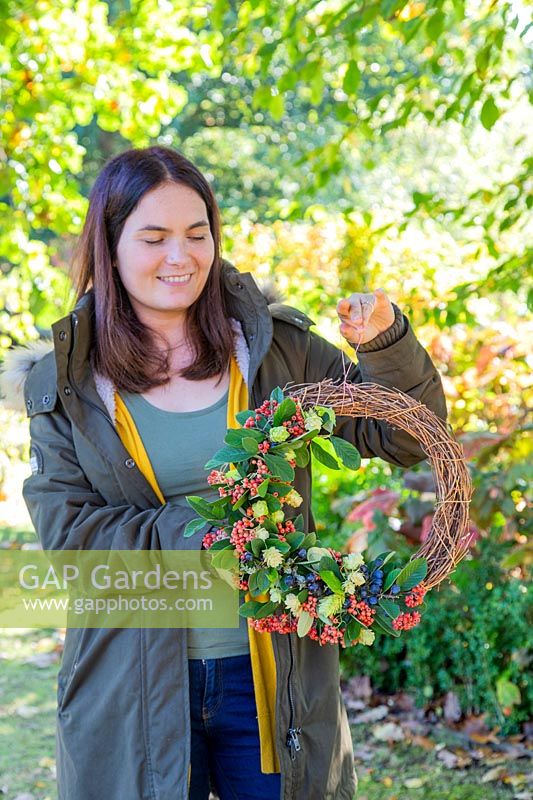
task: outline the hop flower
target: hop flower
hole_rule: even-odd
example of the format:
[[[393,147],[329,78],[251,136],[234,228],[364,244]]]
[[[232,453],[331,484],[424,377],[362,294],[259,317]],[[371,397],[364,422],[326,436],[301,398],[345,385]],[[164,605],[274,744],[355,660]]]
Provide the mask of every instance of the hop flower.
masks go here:
[[[254,533],[256,538],[263,540],[263,541],[269,538],[270,534],[269,533],[266,529],[262,527],[259,527],[255,529]]]
[[[271,429],[269,433],[269,437],[272,442],[279,443],[286,441],[290,435],[287,429],[282,426],[278,426]]]
[[[284,516],[284,514],[282,510],[279,510],[272,512],[270,516],[271,521],[275,523],[275,524],[283,522]]]
[[[299,616],[302,610],[302,606],[296,594],[290,593],[285,596],[285,605],[288,610],[295,616]]]
[[[296,452],[291,448],[284,453],[284,456],[285,460],[289,461],[293,461],[296,457]]]
[[[359,633],[358,637],[357,642],[363,645],[369,646],[373,644],[375,639],[375,635],[374,631],[364,628],[362,628]]]
[[[270,589],[269,593],[270,601],[272,602],[279,603],[282,599],[282,594],[281,592],[278,588],[274,587]]]
[[[318,414],[310,413],[305,417],[304,426],[307,431],[316,430],[320,430],[322,426],[322,419]]]
[[[302,496],[295,490],[293,488],[284,498],[284,502],[290,506],[294,508],[298,507],[302,504],[303,500]]]
[[[349,581],[356,586],[360,586],[364,584],[366,580],[365,577],[361,571],[350,571],[349,574]]]
[[[265,563],[268,567],[277,568],[281,566],[283,562],[283,555],[279,550],[274,547],[267,547],[263,552],[263,559]]]
[[[345,568],[348,570],[353,570],[357,568],[365,562],[361,553],[351,553],[343,556]]]
[[[262,517],[268,515],[268,507],[266,501],[257,501],[253,506],[253,514],[255,518]]]
[[[340,595],[333,594],[322,598],[319,602],[318,609],[320,615],[326,617],[330,617],[335,615],[342,609],[343,599]]]

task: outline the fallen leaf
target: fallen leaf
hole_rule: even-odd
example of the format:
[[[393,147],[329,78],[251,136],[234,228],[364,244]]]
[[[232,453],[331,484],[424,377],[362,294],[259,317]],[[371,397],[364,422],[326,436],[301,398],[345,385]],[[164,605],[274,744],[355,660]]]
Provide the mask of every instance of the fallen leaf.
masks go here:
[[[440,750],[437,754],[438,759],[443,762],[444,766],[451,769],[456,767],[458,762],[457,756],[452,752],[444,748]]]
[[[420,735],[414,735],[411,740],[412,744],[419,746],[428,751],[435,749],[435,742],[428,737]]]
[[[405,779],[403,783],[406,788],[413,789],[420,788],[427,782],[428,778],[427,776],[425,777],[413,778]]]
[[[388,710],[387,706],[381,705],[357,715],[351,720],[353,724],[357,724],[377,722],[388,715]]]
[[[402,741],[405,737],[403,730],[399,725],[393,722],[389,722],[373,727],[372,732],[373,736],[380,741]]]
[[[468,734],[469,738],[473,741],[480,744],[486,744],[490,742],[496,742],[498,741],[497,737],[495,733],[489,731],[488,733],[473,732]]]
[[[503,766],[498,766],[492,768],[481,777],[480,780],[481,783],[486,783],[494,781],[501,780],[507,775],[507,769]]]
[[[513,786],[520,787],[527,783],[531,783],[533,777],[531,774],[527,775],[523,773],[516,773],[518,774],[504,776],[503,781],[505,784],[509,784]]]
[[[414,697],[405,692],[401,692],[393,696],[393,703],[394,707],[400,710],[405,711],[410,711],[414,708],[415,704]]]

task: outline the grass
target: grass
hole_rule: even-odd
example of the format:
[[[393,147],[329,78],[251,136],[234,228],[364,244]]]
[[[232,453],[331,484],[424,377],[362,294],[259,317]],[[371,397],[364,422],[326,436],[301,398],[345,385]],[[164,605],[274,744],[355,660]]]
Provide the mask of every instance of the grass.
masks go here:
[[[0,678],[0,787],[3,797],[14,798],[21,793],[31,793],[35,800],[56,800],[57,794],[55,784],[55,720],[57,663],[45,668],[23,663],[25,659],[37,653],[53,649],[56,644],[52,631],[39,630],[3,629],[0,633],[0,652],[2,659]]]

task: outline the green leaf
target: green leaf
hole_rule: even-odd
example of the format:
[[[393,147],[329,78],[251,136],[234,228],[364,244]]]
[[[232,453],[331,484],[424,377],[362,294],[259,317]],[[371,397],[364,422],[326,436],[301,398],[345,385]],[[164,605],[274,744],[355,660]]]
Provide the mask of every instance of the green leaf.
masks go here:
[[[345,644],[348,646],[354,641],[358,638],[359,634],[363,626],[356,619],[352,619],[348,624],[346,628],[345,635]]]
[[[400,574],[401,570],[400,568],[396,568],[391,570],[385,577],[383,586],[383,590],[386,591],[394,584],[397,577]]]
[[[276,410],[274,415],[273,422],[274,427],[280,426],[282,422],[290,420],[292,416],[296,413],[296,403],[290,398],[285,398]]]
[[[382,610],[378,607],[376,610],[375,619],[375,623],[381,627],[383,631],[390,635],[394,636],[396,638],[400,635],[400,631],[396,631],[392,626],[391,620],[389,616]]]
[[[237,569],[239,562],[234,550],[227,548],[229,549],[224,549],[214,552],[211,563],[214,568],[218,569],[231,571]]]
[[[316,439],[311,442],[310,446],[312,455],[318,461],[330,469],[339,470],[340,468],[337,462],[330,453],[326,452],[322,447],[318,445],[317,441]]]
[[[403,591],[407,591],[409,590],[421,582],[425,577],[427,573],[427,563],[425,559],[421,558],[417,558],[409,562],[400,572],[396,579],[396,583],[401,586]]]
[[[189,505],[202,517],[206,520],[213,521],[219,521],[225,518],[226,514],[226,504],[225,499],[216,501],[212,503],[208,502],[203,498],[196,496],[187,496],[186,499]]]
[[[258,612],[265,604],[255,600],[250,600],[240,605],[239,610],[239,615],[246,618],[254,618]]]
[[[265,541],[269,547],[273,547],[280,551],[281,553],[285,554],[289,552],[291,548],[289,543],[281,541],[279,538],[270,538]]]
[[[258,447],[258,443],[253,437],[247,437],[242,440],[242,446],[244,450],[248,453],[252,455],[257,454],[259,449]]]
[[[228,445],[242,449],[244,439],[251,438],[258,442],[262,442],[265,438],[264,433],[258,430],[240,428],[242,429],[232,429],[228,430],[224,440]]]
[[[278,402],[276,403],[280,404],[283,402],[284,396],[282,389],[279,387],[275,387],[270,394],[270,400],[273,401]]]
[[[199,531],[206,527],[207,523],[204,518],[198,518],[188,522],[184,530],[184,538],[188,538]]]
[[[316,544],[317,538],[315,532],[309,532],[305,537],[301,545],[301,547],[308,549],[312,547]]]
[[[332,571],[339,578],[341,578],[341,574],[339,566],[334,558],[330,555],[324,555],[320,560],[318,568],[319,571],[326,570]]]
[[[249,492],[247,489],[236,502],[236,503],[232,505],[232,510],[235,511],[241,508],[244,504],[249,498]]]
[[[266,498],[267,506],[270,513],[281,509],[281,503],[279,499],[269,494],[268,494]]]
[[[269,489],[273,492],[277,492],[281,498],[289,493],[293,488],[292,486],[285,483],[280,483],[275,481],[271,479]]]
[[[310,613],[304,610],[301,613],[298,619],[297,629],[297,633],[300,638],[302,638],[306,636],[312,627],[314,618],[312,617]]]
[[[260,557],[261,552],[267,547],[265,541],[259,538],[251,539],[250,545],[253,553],[256,557]]]
[[[350,63],[343,80],[343,89],[346,94],[356,94],[361,80],[361,72],[355,60],[352,60]]]
[[[272,116],[275,121],[278,122],[282,119],[285,110],[284,99],[280,93],[276,95],[272,96],[269,102],[269,109]]]
[[[430,40],[435,41],[437,40],[443,31],[446,19],[444,12],[438,9],[428,20],[426,24],[426,28],[427,34]]]
[[[302,445],[295,450],[295,456],[296,466],[299,468],[304,468],[308,465],[310,457],[308,447],[304,445]]]
[[[388,616],[394,619],[402,612],[399,606],[391,600],[386,598],[383,598],[379,600],[378,606],[383,609]]]
[[[277,608],[279,604],[271,601],[262,604],[262,606],[256,613],[256,619],[260,619],[269,616],[274,613]]]
[[[251,417],[255,417],[255,412],[252,410],[242,410],[244,411],[237,412],[235,416],[237,421],[240,425],[244,425],[247,420]]]
[[[503,708],[508,708],[521,703],[521,695],[519,687],[510,681],[505,677],[500,677],[496,682],[496,690],[498,701]]]
[[[345,467],[354,470],[359,469],[361,462],[361,457],[358,450],[349,442],[339,437],[332,436],[330,440],[337,456]]]
[[[288,542],[292,549],[296,550],[299,549],[304,540],[305,536],[303,533],[297,531],[292,533],[286,534],[286,541]]]
[[[226,447],[221,448],[205,466],[206,469],[213,469],[223,464],[241,462],[250,459],[250,454],[239,448],[226,446]]]
[[[211,547],[209,548],[209,552],[216,551],[224,549],[233,549],[233,545],[230,542],[228,538],[223,538],[225,539],[220,539],[215,541]]]
[[[481,122],[485,129],[490,130],[494,125],[500,116],[500,112],[492,97],[488,97],[483,104],[480,114]]]
[[[249,590],[251,595],[254,596],[261,595],[269,588],[270,584],[267,571],[265,569],[261,569],[251,575],[249,581]]]
[[[339,579],[334,573],[335,572],[328,570],[318,572],[320,576],[326,585],[335,593],[344,596],[344,594],[341,581]]]
[[[303,514],[300,513],[292,520],[296,530],[302,530],[304,526],[304,523]]]
[[[295,476],[294,470],[287,461],[283,458],[266,453],[263,457],[266,464],[273,475],[279,478],[283,481],[292,482]]]
[[[257,487],[257,493],[259,496],[264,498],[267,492],[269,486],[270,480],[271,479],[267,478]]]

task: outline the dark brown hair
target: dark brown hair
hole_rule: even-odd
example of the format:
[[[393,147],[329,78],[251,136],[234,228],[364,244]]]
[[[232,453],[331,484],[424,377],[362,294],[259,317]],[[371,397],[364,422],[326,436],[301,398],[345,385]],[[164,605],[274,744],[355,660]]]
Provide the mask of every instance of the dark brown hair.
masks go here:
[[[118,242],[126,220],[146,193],[165,183],[173,182],[187,186],[195,191],[205,203],[214,244],[215,254],[206,284],[198,300],[187,310],[185,331],[194,355],[193,362],[179,373],[188,380],[200,380],[226,372],[232,351],[233,334],[225,306],[222,283],[220,245],[220,215],[215,197],[206,179],[196,167],[180,153],[165,147],[154,147],[128,150],[108,161],[99,175],[90,194],[88,212],[74,260],[74,278],[78,299],[90,288],[94,290],[95,312],[95,340],[94,361],[97,371],[111,379],[117,388],[133,392],[141,392],[169,381],[169,354],[157,346],[157,337],[136,315],[118,273],[114,266]]]

